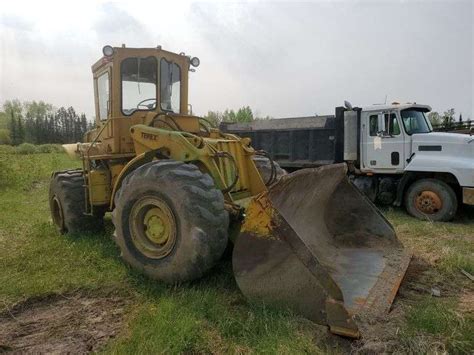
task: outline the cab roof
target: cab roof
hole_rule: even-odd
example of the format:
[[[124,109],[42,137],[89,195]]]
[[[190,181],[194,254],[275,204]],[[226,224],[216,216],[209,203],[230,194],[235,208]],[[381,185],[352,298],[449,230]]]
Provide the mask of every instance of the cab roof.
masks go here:
[[[413,103],[405,103],[403,104],[393,103],[391,104],[386,104],[380,105],[376,104],[369,106],[362,107],[363,112],[364,111],[374,111],[395,110],[393,109],[399,110],[403,110],[412,108],[415,109],[421,110],[425,112],[429,112],[433,109],[428,105],[419,104]]]
[[[114,57],[119,54],[125,53],[130,56],[148,56],[157,55],[157,53],[162,53],[162,54],[181,59],[182,57],[186,61],[188,60],[184,52],[176,53],[165,50],[160,46],[156,47],[141,48],[129,47],[125,47],[123,44],[122,47],[113,47],[114,51],[113,55],[109,57],[105,56],[101,56],[91,67],[93,73],[106,64],[112,62]]]

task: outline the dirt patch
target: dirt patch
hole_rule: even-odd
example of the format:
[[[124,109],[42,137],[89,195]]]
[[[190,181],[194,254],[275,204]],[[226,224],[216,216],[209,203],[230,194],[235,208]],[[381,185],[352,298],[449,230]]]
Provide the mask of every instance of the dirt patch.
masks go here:
[[[459,299],[459,304],[458,306],[460,311],[467,315],[474,316],[474,292],[472,291],[467,291],[461,295]]]
[[[97,351],[110,339],[116,336],[121,328],[124,314],[128,301],[122,297],[114,296],[89,296],[78,294],[71,295],[52,295],[40,298],[30,299],[0,313],[0,352],[57,353],[83,353]]]

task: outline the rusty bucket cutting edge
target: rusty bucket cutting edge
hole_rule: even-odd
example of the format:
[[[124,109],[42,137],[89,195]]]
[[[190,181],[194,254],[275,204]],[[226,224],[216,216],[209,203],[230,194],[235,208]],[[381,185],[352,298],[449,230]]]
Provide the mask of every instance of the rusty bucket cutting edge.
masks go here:
[[[236,280],[243,294],[251,300],[287,307],[317,323],[329,325],[332,333],[355,338],[360,336],[360,324],[388,311],[403,278],[411,257],[398,240],[392,227],[372,203],[359,192],[346,178],[347,167],[344,163],[315,169],[305,169],[285,176],[267,192],[255,197],[247,207],[245,219],[234,246],[233,267]]]

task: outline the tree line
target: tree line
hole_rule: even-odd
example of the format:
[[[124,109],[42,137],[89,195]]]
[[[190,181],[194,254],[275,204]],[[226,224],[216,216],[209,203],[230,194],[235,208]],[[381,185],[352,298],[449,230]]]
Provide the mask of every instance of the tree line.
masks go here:
[[[77,142],[82,140],[84,134],[94,126],[88,121],[85,114],[78,114],[73,107],[56,109],[51,104],[41,101],[21,102],[17,100],[6,100],[0,111],[0,144],[18,145],[23,143],[42,144],[55,143],[60,144]],[[271,117],[257,117],[249,106],[243,106],[237,110],[227,109],[223,112],[217,111],[210,111],[203,117],[213,126],[218,127],[221,122],[249,122],[260,119],[267,119]],[[428,114],[428,118],[434,127],[449,129],[461,123],[471,124],[471,119],[464,120],[461,113],[456,121],[454,108],[452,108],[442,113],[433,111]]]
[[[204,118],[215,127],[218,127],[221,122],[242,122],[240,123],[250,122],[254,120],[269,119],[271,118],[269,116],[263,117],[259,117],[253,113],[252,109],[248,106],[244,106],[235,111],[231,109],[227,109],[223,112],[217,111],[208,111]]]
[[[70,143],[81,141],[85,132],[93,128],[93,124],[87,120],[85,114],[77,114],[73,107],[65,108],[66,107],[55,108],[50,104],[43,101],[35,101],[21,102],[15,99],[5,101],[0,112],[0,144],[18,145],[23,143],[42,144],[55,143],[59,144]],[[247,105],[235,111],[231,109],[227,109],[223,112],[215,111],[210,111],[204,116],[213,126],[217,127],[222,122],[249,122],[259,118],[254,116],[252,109]]]
[[[210,111],[203,117],[216,127],[222,122],[241,122],[243,123],[261,119],[269,119],[272,117],[256,117],[249,106],[244,106],[236,111],[227,109],[223,112],[215,111]],[[462,124],[470,126],[471,124],[471,119],[464,120],[462,114],[459,115],[457,120],[455,110],[452,108],[441,113],[434,111],[427,114],[428,118],[433,126],[437,128],[448,129],[453,128]]]
[[[54,108],[51,104],[41,101],[21,102],[18,100],[7,100],[4,103],[0,112],[0,144],[18,145],[24,143],[40,144],[55,143],[61,144],[81,141],[85,132],[92,128],[92,124],[87,119],[85,114],[77,114],[73,107],[65,108],[66,107]]]
[[[441,128],[448,129],[455,127],[456,125],[465,124],[470,125],[471,119],[464,120],[462,114],[460,113],[456,121],[456,116],[454,108],[451,108],[441,113],[434,111],[429,112],[427,115],[433,127],[437,128]]]

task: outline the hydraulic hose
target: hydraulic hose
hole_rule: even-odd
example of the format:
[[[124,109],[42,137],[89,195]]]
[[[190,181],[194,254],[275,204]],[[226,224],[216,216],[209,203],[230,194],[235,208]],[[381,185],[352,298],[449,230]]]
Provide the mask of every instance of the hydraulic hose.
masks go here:
[[[265,185],[268,186],[272,184],[276,181],[277,177],[276,167],[274,161],[271,157],[267,152],[263,150],[260,150],[255,152],[256,155],[263,156],[270,160],[269,161],[271,166],[271,173],[269,178],[268,181],[265,182]]]

